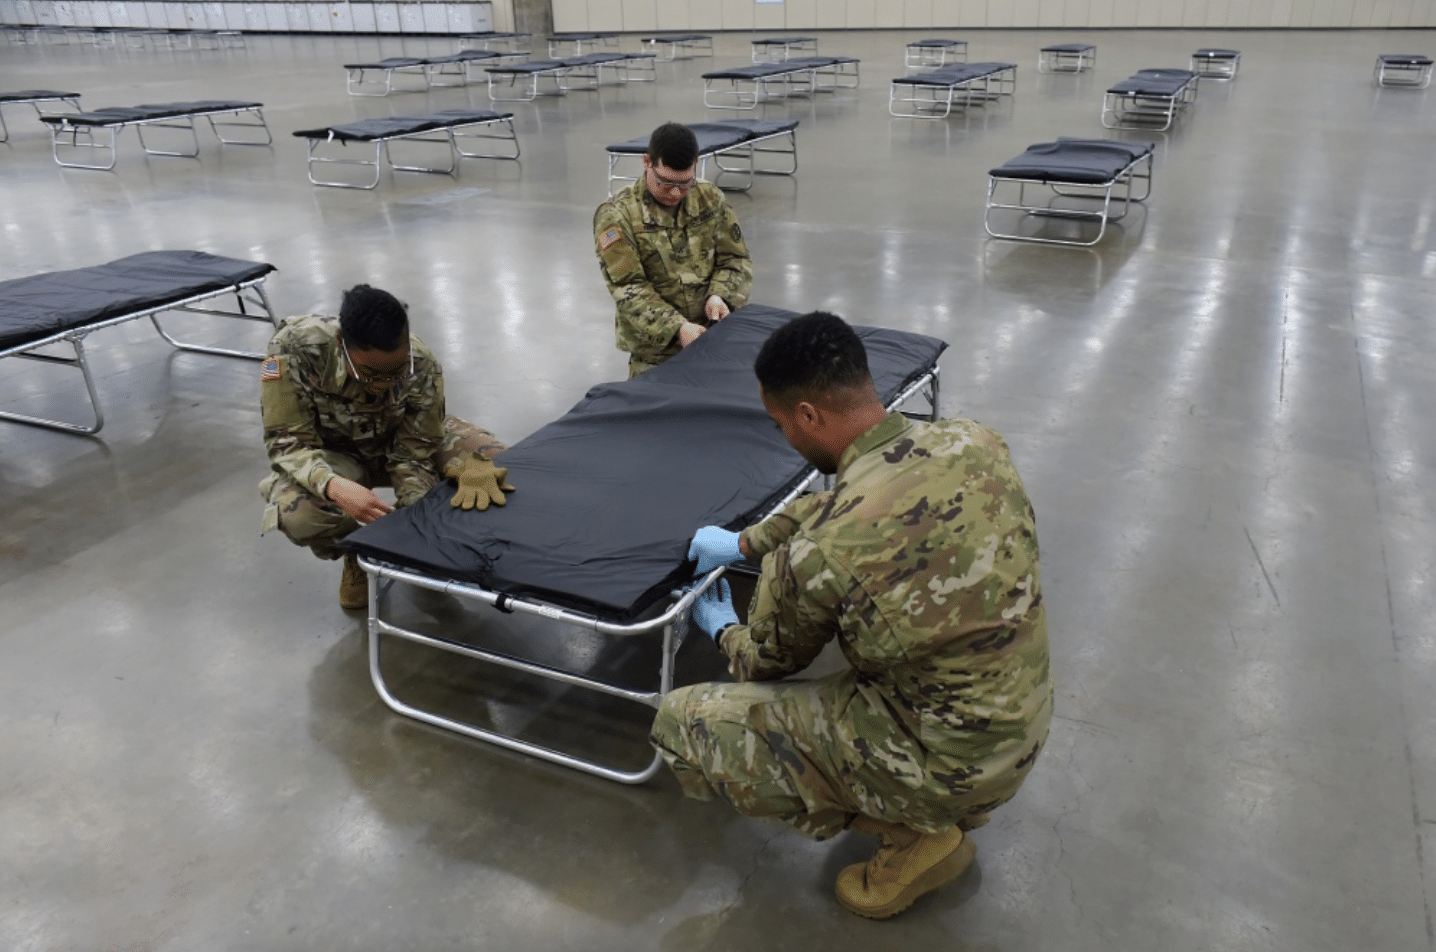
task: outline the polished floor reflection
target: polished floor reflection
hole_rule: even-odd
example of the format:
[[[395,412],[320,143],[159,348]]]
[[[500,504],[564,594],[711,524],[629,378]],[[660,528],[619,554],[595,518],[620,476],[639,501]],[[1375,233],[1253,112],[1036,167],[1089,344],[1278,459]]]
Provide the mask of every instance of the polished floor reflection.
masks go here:
[[[799,118],[799,173],[732,195],[757,263],[754,301],[939,335],[952,345],[942,361],[944,413],[974,417],[1006,433],[1039,513],[1058,700],[1050,745],[1021,795],[979,833],[977,869],[897,920],[877,925],[844,913],[830,894],[835,872],[870,849],[855,833],[824,845],[680,796],[671,778],[625,788],[434,731],[388,712],[369,682],[362,620],[336,606],[337,568],[259,531],[262,454],[253,363],[176,353],[141,322],[97,333],[88,343],[108,421],[97,439],[0,422],[0,653],[0,947],[7,949],[561,949],[1330,950],[1430,950],[1436,884],[1436,511],[1436,328],[1429,316],[1436,265],[1436,91],[1377,89],[1370,77],[1378,53],[1436,51],[1436,31],[821,33],[821,51],[861,58],[862,87],[766,106],[760,114]],[[147,157],[125,132],[113,173],[59,169],[42,125],[12,106],[0,155],[0,279],[84,266],[155,248],[192,248],[275,263],[269,294],[283,314],[333,310],[343,288],[364,280],[398,293],[447,369],[450,408],[515,441],[564,412],[594,382],[624,375],[588,226],[605,189],[605,144],[645,134],[661,120],[705,120],[700,73],[749,61],[749,34],[718,35],[715,57],[659,64],[657,81],[514,104],[520,162],[465,161],[454,177],[385,172],[372,193],[311,187],[296,130],[374,116],[489,104],[483,86],[350,99],[341,63],[455,49],[453,40],[269,36],[232,50],[103,49],[55,42],[0,46],[0,88],[77,90],[86,107],[207,99],[258,99],[276,135],[271,148],[220,147],[204,128],[198,159]],[[1142,67],[1184,67],[1195,48],[1240,48],[1237,79],[1203,83],[1195,107],[1167,134],[1127,133],[1156,143],[1155,194],[1091,250],[989,241],[981,224],[987,172],[1038,140],[1099,134],[1102,90]],[[642,712],[480,668],[398,653],[397,683],[506,730],[644,761]],[[972,59],[1019,63],[1016,96],[936,123],[888,118],[888,80],[903,73],[903,44],[926,34],[967,38]],[[469,609],[444,596],[403,593],[404,610],[450,632],[536,651],[578,667],[638,670],[648,648]],[[0,409],[75,410],[84,396],[62,369],[4,360]],[[1081,74],[1038,74],[1037,48],[1074,39],[1098,44],[1098,68]],[[693,642],[680,658],[687,678],[715,676],[712,649]],[[261,346],[258,327],[223,339]]]

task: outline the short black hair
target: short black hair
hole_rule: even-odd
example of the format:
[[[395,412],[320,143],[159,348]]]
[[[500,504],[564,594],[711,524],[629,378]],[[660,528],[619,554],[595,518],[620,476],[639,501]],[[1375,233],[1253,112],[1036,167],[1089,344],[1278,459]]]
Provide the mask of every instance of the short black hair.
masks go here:
[[[860,338],[846,322],[831,313],[816,311],[795,318],[772,332],[762,347],[754,363],[754,370],[764,394],[782,403],[792,403],[795,399],[819,397],[838,391],[849,392],[872,388],[872,381],[865,348]]]
[[[340,309],[340,326],[344,341],[360,350],[396,351],[408,337],[408,320],[406,307],[389,292],[362,283],[345,292]]]
[[[653,165],[661,164],[669,169],[677,171],[687,170],[696,164],[698,157],[698,144],[696,136],[687,126],[673,122],[666,122],[654,130],[650,137],[647,153]]]

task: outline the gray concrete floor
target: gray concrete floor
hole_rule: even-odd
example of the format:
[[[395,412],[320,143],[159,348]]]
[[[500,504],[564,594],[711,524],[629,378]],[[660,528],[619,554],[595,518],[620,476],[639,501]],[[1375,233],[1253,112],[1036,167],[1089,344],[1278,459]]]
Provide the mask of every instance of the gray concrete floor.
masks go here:
[[[138,321],[89,340],[108,421],[97,439],[0,422],[0,618],[0,947],[9,950],[543,949],[1430,950],[1436,851],[1436,515],[1433,504],[1436,333],[1429,318],[1436,265],[1436,91],[1376,90],[1369,73],[1378,52],[1436,52],[1433,32],[994,32],[968,33],[973,58],[1021,64],[1013,100],[940,123],[889,119],[886,81],[902,73],[903,32],[822,34],[822,50],[862,57],[863,87],[765,110],[800,118],[801,171],[732,196],[757,262],[754,301],[943,336],[944,413],[974,417],[1006,433],[1039,513],[1058,700],[1050,745],[1021,794],[978,834],[977,868],[900,919],[877,925],[846,914],[830,895],[835,872],[871,849],[854,833],[824,845],[681,796],[668,776],[624,788],[432,729],[388,712],[368,680],[363,621],[336,606],[337,568],[258,531],[263,473],[254,363],[176,353]],[[456,177],[388,173],[372,194],[312,188],[294,130],[358,118],[489,103],[482,87],[351,100],[341,62],[455,47],[444,40],[252,37],[243,51],[146,51],[54,45],[0,47],[0,89],[72,88],[92,107],[206,98],[260,99],[277,136],[272,148],[220,148],[205,130],[199,159],[147,158],[126,132],[114,173],[59,170],[42,126],[14,107],[0,155],[0,279],[90,265],[153,248],[195,248],[277,264],[268,290],[282,314],[335,309],[341,289],[364,280],[397,292],[446,366],[451,408],[515,441],[564,412],[594,382],[623,376],[588,226],[604,188],[604,146],[672,120],[704,120],[699,73],[748,60],[748,35],[719,35],[717,57],[660,66],[659,82],[516,105],[521,163],[466,161]],[[988,241],[981,224],[986,171],[1038,140],[1099,134],[1101,90],[1140,67],[1184,65],[1195,47],[1243,49],[1239,79],[1204,85],[1192,114],[1157,142],[1155,195],[1093,251]],[[482,721],[644,762],[643,714],[457,662],[395,657],[401,684]],[[644,649],[417,595],[407,608],[446,631],[533,646],[582,666],[635,671]],[[6,361],[0,408],[79,412],[78,390],[60,369]],[[1099,44],[1095,73],[1038,75],[1038,46],[1077,38]],[[697,642],[683,651],[690,677],[716,670],[711,650]],[[261,347],[261,327],[213,337]]]

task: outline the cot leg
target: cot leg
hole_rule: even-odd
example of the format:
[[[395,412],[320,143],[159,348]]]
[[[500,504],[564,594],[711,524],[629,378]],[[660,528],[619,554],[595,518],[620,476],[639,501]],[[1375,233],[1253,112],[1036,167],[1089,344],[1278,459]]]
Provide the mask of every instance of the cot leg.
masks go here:
[[[81,371],[94,417],[92,424],[83,425],[7,411],[0,411],[0,420],[5,420],[39,426],[60,431],[88,435],[97,434],[104,424],[103,414],[83,346],[83,334],[69,339],[76,356],[70,358],[44,354],[22,352],[8,355],[42,362],[74,367]]]
[[[233,121],[229,122],[216,122],[215,117],[209,114],[205,117],[209,123],[213,133],[221,144],[230,145],[269,146],[273,141],[271,132],[263,116],[261,108],[257,107],[221,115],[233,115],[238,119],[246,115],[252,115],[256,122]],[[262,129],[265,137],[264,141],[250,140],[239,138],[225,138],[220,130],[227,127],[241,129]]]
[[[215,293],[199,296],[188,301],[170,305],[162,309],[266,323],[278,327],[278,322],[264,290],[261,278],[253,282]],[[172,337],[160,324],[157,311],[148,315],[158,333],[173,346],[184,351],[245,359],[263,359],[264,353],[208,346],[185,342]],[[202,301],[233,292],[238,302],[237,310],[229,311],[196,306]],[[246,289],[257,292],[256,302],[264,312],[252,314],[245,309],[243,293]]]
[[[660,694],[647,695],[621,690],[576,675],[502,655],[497,655],[459,643],[436,638],[390,624],[381,617],[380,608],[387,584],[381,593],[379,584],[385,571],[361,558],[360,565],[370,574],[368,623],[370,672],[376,691],[390,709],[419,721],[533,757],[625,784],[641,784],[655,776],[664,762],[657,752],[645,768],[632,772],[622,771],[468,723],[458,721],[409,705],[394,694],[383,676],[381,646],[386,634],[465,657],[496,664],[577,686],[593,688],[607,694],[625,697],[655,706],[672,687],[673,660],[677,647],[677,625],[671,621],[664,629],[662,666],[660,673]]]
[[[183,119],[183,123],[174,123],[162,121],[135,123],[137,136],[144,151],[150,155],[181,157],[197,157],[199,153],[199,145],[193,116],[174,118]],[[191,139],[192,147],[190,151],[173,151],[153,149],[145,142],[144,129],[147,125],[153,125],[160,128],[181,129],[187,130]]]
[[[4,142],[8,141],[8,129],[5,123],[3,113],[3,108],[0,108],[0,142]]]
[[[483,126],[503,127],[504,132],[479,132],[466,134],[461,131],[471,126],[456,126],[449,129],[452,147],[460,158],[480,158],[510,160],[517,160],[520,156],[520,148],[511,119],[476,124]],[[462,139],[484,139],[509,143],[504,149],[512,148],[512,155],[495,152],[482,152],[464,151],[461,144]]]

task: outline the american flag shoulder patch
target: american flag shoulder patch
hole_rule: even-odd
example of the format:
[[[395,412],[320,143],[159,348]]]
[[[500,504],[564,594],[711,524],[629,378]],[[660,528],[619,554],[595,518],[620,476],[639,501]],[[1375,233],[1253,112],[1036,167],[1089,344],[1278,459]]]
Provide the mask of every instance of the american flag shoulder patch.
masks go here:
[[[269,382],[281,380],[281,363],[279,358],[267,358],[261,365],[261,371],[260,378],[261,382]]]
[[[621,238],[616,228],[610,228],[601,235],[599,240],[600,250],[605,250],[615,243]]]

